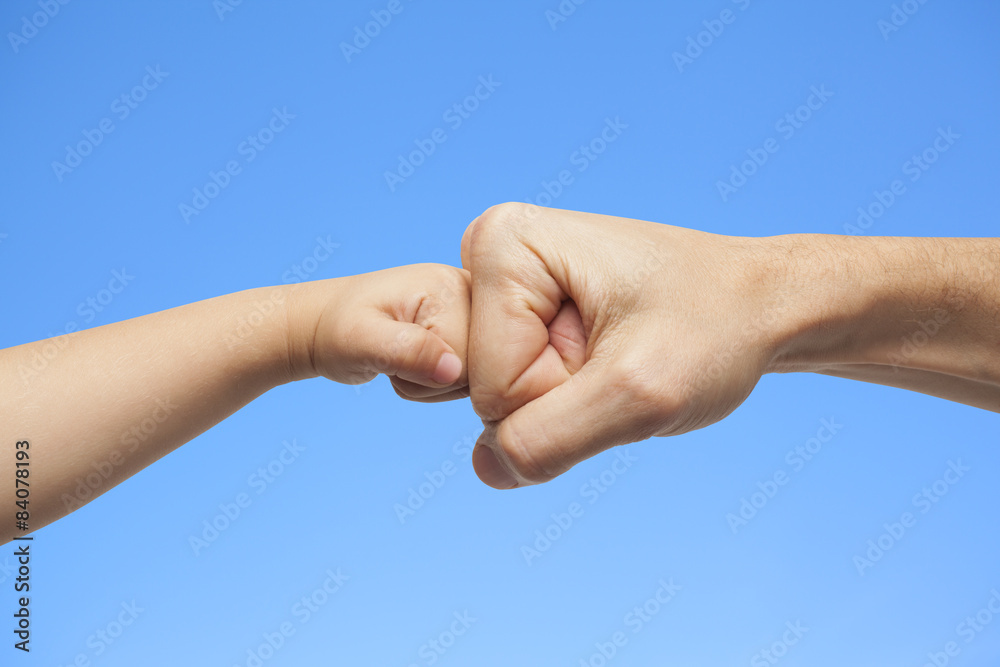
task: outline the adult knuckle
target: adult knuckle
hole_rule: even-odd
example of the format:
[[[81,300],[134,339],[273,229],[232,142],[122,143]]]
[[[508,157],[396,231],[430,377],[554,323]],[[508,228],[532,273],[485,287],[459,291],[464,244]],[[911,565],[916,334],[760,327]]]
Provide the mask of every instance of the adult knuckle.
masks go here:
[[[508,455],[517,477],[526,481],[530,484],[540,484],[552,480],[556,475],[548,472],[544,467],[529,459],[521,459]]]
[[[522,429],[515,424],[508,421],[501,423],[498,433],[498,442],[515,472],[519,477],[533,484],[549,481],[566,471],[553,459],[551,450],[544,446],[544,440],[529,438]]]
[[[499,242],[509,241],[519,230],[523,230],[532,221],[528,205],[520,202],[507,202],[490,207],[479,216],[473,228],[470,241],[473,252],[483,248],[492,246]]]
[[[609,382],[611,389],[623,398],[628,405],[639,405],[644,407],[656,405],[659,401],[661,396],[661,388],[657,378],[653,377],[645,362],[631,360],[624,360],[612,366]]]
[[[473,409],[484,422],[495,423],[500,421],[509,414],[504,397],[492,389],[478,384],[470,384],[470,394]]]
[[[676,394],[670,390],[669,383],[648,360],[626,359],[614,365],[609,373],[609,389],[624,404],[625,410],[633,416],[635,426],[644,431],[648,430],[650,435],[675,413],[679,407]]]

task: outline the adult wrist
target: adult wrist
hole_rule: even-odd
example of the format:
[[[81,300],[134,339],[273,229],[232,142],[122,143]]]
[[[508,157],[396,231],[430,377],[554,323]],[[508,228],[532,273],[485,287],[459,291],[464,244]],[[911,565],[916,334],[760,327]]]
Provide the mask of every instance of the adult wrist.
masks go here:
[[[813,371],[838,374],[847,368],[863,366],[905,367],[943,373],[956,371],[955,351],[947,344],[961,335],[961,328],[955,325],[970,301],[970,277],[964,269],[968,262],[949,256],[949,250],[929,239],[811,235],[787,235],[768,240],[776,255],[788,259],[778,287],[787,305],[779,315],[769,372]]]

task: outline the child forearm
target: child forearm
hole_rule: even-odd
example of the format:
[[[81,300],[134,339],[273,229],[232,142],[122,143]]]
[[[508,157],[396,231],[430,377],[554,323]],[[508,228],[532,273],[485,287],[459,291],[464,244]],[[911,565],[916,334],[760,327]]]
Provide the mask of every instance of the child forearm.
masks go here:
[[[431,402],[468,397],[465,363],[469,305],[468,274],[451,266],[422,264],[327,280],[248,290],[53,339],[0,351],[0,503],[11,503],[12,512],[0,512],[0,544],[44,526],[85,504],[233,413],[274,386],[296,380],[320,376],[343,383],[365,383],[381,372],[389,376],[398,394],[412,400]],[[12,503],[23,501],[16,515]]]
[[[0,351],[0,415],[0,491],[12,508],[18,488],[27,488],[26,525],[31,532],[73,511],[206,430],[269,389],[294,379],[294,346],[289,344],[289,308],[292,286],[256,288],[57,338],[35,342]],[[14,511],[0,512],[3,543],[25,533],[24,525],[18,525]]]

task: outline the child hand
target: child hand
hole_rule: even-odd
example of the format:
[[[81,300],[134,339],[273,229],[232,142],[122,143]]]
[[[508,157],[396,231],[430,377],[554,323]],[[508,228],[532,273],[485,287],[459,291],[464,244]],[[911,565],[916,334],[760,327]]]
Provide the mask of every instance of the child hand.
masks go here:
[[[469,395],[466,362],[470,304],[470,279],[467,271],[439,264],[418,264],[330,280],[299,284],[294,298],[290,325],[294,359],[304,359],[305,371],[298,373],[300,377],[322,376],[341,383],[356,384],[368,382],[381,372],[388,375],[398,395],[410,400],[433,402],[462,398]]]

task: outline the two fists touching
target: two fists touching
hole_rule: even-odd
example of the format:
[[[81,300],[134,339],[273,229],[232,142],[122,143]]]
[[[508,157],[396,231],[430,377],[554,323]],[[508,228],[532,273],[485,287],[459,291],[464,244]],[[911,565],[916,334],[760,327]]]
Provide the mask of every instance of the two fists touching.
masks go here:
[[[742,404],[764,373],[807,371],[910,389],[1000,413],[1000,239],[871,238],[801,234],[762,238],[731,237],[630,219],[506,203],[488,210],[468,227],[461,242],[463,270],[435,265],[405,267],[347,279],[358,283],[347,295],[349,309],[326,302],[308,357],[309,373],[347,382],[364,382],[380,372],[390,375],[398,394],[414,400],[445,400],[468,395],[486,427],[473,454],[474,469],[485,483],[500,489],[549,481],[583,460],[614,445],[687,432],[721,420]],[[364,313],[372,317],[340,321],[336,313]]]
[[[352,282],[334,299],[313,290],[293,312],[306,313],[307,321],[290,329],[307,331],[311,339],[297,343],[298,377],[321,375],[340,382],[359,383],[385,372],[401,397],[433,402],[470,396],[486,427],[472,458],[480,479],[498,489],[547,481],[610,446],[695,429],[723,418],[744,400],[768,365],[768,348],[744,325],[751,312],[768,306],[768,275],[747,275],[743,258],[752,244],[735,245],[719,236],[622,218],[507,204],[492,208],[467,227],[462,243],[463,270],[440,265],[414,265],[338,280]]]
[[[468,227],[462,241],[462,269],[430,264],[401,267],[368,274],[237,292],[123,321],[0,350],[0,441],[28,443],[32,484],[31,529],[37,529],[81,506],[205,431],[276,385],[318,376],[356,384],[386,373],[401,396],[423,402],[468,397],[486,426],[472,457],[476,472],[490,487],[507,488],[547,481],[609,446],[698,429],[726,417],[747,397],[764,372],[811,371],[909,389],[1000,412],[1000,240],[791,235],[766,238],[730,237],[615,217],[506,204],[488,210]],[[0,478],[14,479],[14,458],[0,459]],[[19,534],[10,514],[0,540]]]
[[[37,529],[81,506],[205,431],[276,385],[316,376],[358,384],[386,373],[401,396],[427,402],[469,397],[486,427],[472,456],[480,479],[497,489],[544,482],[608,447],[654,436],[680,434],[723,419],[747,397],[764,372],[811,371],[905,388],[1000,412],[1000,240],[852,237],[793,235],[764,238],[729,237],[623,218],[506,204],[488,210],[468,227],[462,241],[462,268],[424,264],[328,280],[247,290],[0,351],[0,441],[29,443],[32,481],[31,529]],[[0,459],[0,478],[14,479],[14,459]],[[19,531],[9,514],[0,541]]]

